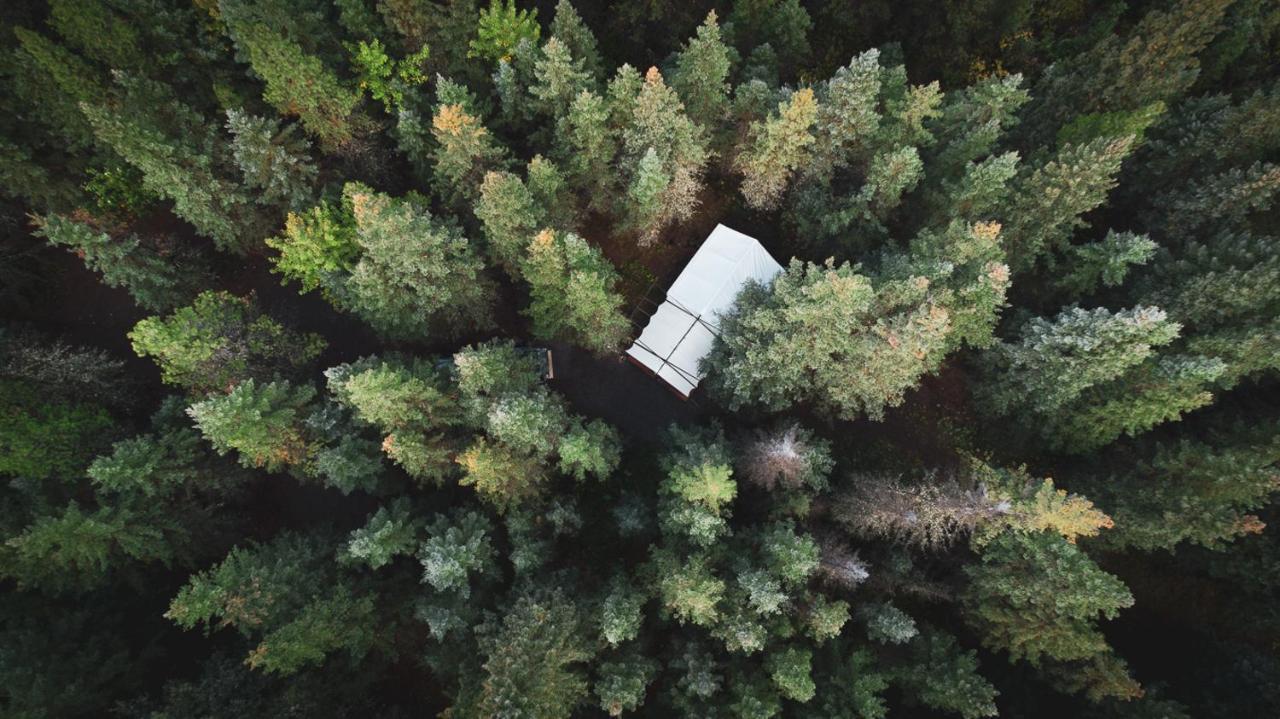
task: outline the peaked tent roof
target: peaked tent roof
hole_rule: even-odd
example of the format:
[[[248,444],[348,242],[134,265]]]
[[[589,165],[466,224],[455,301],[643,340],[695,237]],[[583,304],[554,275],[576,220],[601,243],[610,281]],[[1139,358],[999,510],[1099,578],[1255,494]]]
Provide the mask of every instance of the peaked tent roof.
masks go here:
[[[668,290],[666,298],[653,315],[637,340],[626,352],[630,357],[665,381],[683,396],[688,397],[703,377],[699,369],[699,361],[709,353],[719,328],[720,316],[731,308],[741,287],[750,279],[767,284],[783,269],[756,239],[718,224]]]

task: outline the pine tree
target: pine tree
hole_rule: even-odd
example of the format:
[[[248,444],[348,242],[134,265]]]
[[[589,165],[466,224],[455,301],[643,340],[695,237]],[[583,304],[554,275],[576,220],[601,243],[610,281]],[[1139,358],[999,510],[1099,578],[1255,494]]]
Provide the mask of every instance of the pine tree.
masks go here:
[[[809,56],[810,48],[808,36],[813,27],[813,22],[808,12],[799,0],[744,0],[734,4],[728,19],[728,25],[732,27],[732,36],[735,46],[742,52],[767,44],[777,52],[780,64],[789,68],[803,64]]]
[[[690,39],[676,56],[675,71],[672,76],[672,86],[680,96],[689,115],[696,122],[709,130],[719,127],[728,113],[730,88],[728,78],[732,63],[732,52],[722,39],[715,11],[712,10],[697,30],[696,37]]]
[[[310,145],[305,139],[294,136],[295,125],[281,129],[277,121],[248,114],[242,110],[227,110],[227,127],[233,138],[231,144],[234,159],[244,176],[246,186],[262,192],[258,200],[264,204],[280,204],[297,211],[309,204],[314,193],[312,186],[318,173],[308,154]]]
[[[497,574],[496,553],[491,536],[495,533],[492,524],[482,513],[467,510],[450,517],[436,514],[426,526],[426,537],[416,552],[422,571],[422,583],[441,593],[453,593],[464,599],[471,598],[474,585],[478,586],[483,578]]]
[[[766,668],[781,694],[788,699],[800,702],[807,702],[813,698],[816,692],[816,687],[811,676],[812,653],[808,650],[794,647],[790,647],[782,651],[770,653],[766,658]]]
[[[1109,654],[1108,644],[1094,623],[1100,618],[1115,618],[1121,609],[1132,606],[1134,599],[1119,579],[1101,570],[1080,549],[1060,537],[1047,533],[1027,533],[1015,531],[1005,533],[984,548],[979,565],[965,568],[971,583],[964,601],[969,621],[983,634],[983,643],[992,649],[1008,651],[1012,660],[1025,660],[1038,667],[1044,662],[1092,660]]]
[[[259,237],[261,220],[254,215],[251,201],[237,183],[228,179],[220,163],[228,152],[207,123],[190,107],[177,100],[167,87],[151,81],[118,75],[119,96],[97,103],[84,103],[81,108],[92,126],[97,139],[141,172],[145,190],[174,202],[174,213],[194,226],[198,232],[212,238],[220,249],[244,253]]]
[[[535,201],[544,209],[548,224],[553,227],[572,229],[578,226],[576,202],[566,177],[557,164],[539,154],[534,156],[529,162],[526,168],[526,173],[528,188]]]
[[[539,112],[550,109],[532,95],[532,89],[537,81],[536,70],[539,63],[546,64],[545,56],[541,48],[532,40],[523,39],[516,45],[510,58],[499,61],[498,66],[492,77],[495,93],[499,102],[499,117],[501,124],[513,134],[542,133]],[[557,68],[562,79],[575,70],[569,58],[562,56],[562,66]]]
[[[647,689],[654,679],[658,667],[655,661],[641,655],[631,655],[619,661],[603,661],[596,670],[597,677],[593,685],[593,690],[599,701],[599,707],[613,717],[621,716],[624,712],[637,710],[644,702]]]
[[[642,244],[650,244],[666,226],[689,218],[697,204],[703,170],[708,157],[705,135],[702,130],[689,119],[675,91],[666,85],[657,69],[650,67],[636,96],[630,121],[623,131],[624,156],[632,169],[631,194],[649,202],[630,207],[628,224],[639,230]],[[668,178],[657,194],[650,191],[660,185],[652,179],[660,176]],[[639,194],[636,187],[645,187],[645,192]]]
[[[63,45],[44,35],[24,27],[14,26],[14,34],[23,53],[30,57],[45,74],[54,86],[75,103],[100,100],[103,94],[102,77],[92,64]]]
[[[530,242],[521,273],[530,286],[531,302],[528,312],[534,335],[544,339],[568,339],[597,353],[615,352],[630,335],[630,324],[622,311],[623,299],[614,289],[619,278],[611,263],[596,249],[574,234],[543,230]]]
[[[817,107],[814,101],[812,90],[805,89],[793,94],[789,102],[779,104],[777,114],[762,122],[752,123],[748,140],[740,150],[734,166],[744,177],[741,193],[750,206],[757,209],[771,209],[777,206],[794,172],[807,162],[810,146],[815,142],[811,130],[816,119]]]
[[[1147,361],[1120,377],[1111,386],[1090,388],[1082,395],[1077,408],[1053,417],[1042,429],[1051,446],[1075,453],[1086,453],[1124,436],[1135,436],[1163,423],[1179,420],[1184,414],[1212,403],[1214,396],[1211,390],[1225,373],[1226,365],[1221,359],[1192,355],[1170,355]]]
[[[587,198],[588,206],[597,210],[608,209],[619,180],[614,164],[619,142],[609,123],[609,111],[604,99],[588,91],[582,91],[575,97],[556,130],[556,156],[561,162],[576,193]]]
[[[1002,343],[990,351],[987,361],[991,367],[1000,369],[988,392],[988,400],[994,409],[1003,413],[1015,407],[1026,407],[1041,415],[1050,414],[1070,403],[1088,388],[1115,378],[1152,356],[1155,347],[1166,345],[1177,337],[1180,327],[1158,308],[1140,307],[1114,313],[1101,308],[1090,311],[1074,307],[1062,311],[1052,322],[1039,318],[1031,320],[1020,331],[1021,341],[1016,345]]]
[[[416,547],[422,522],[412,516],[412,507],[406,498],[397,498],[392,504],[380,507],[369,518],[365,525],[351,532],[349,541],[339,552],[340,559],[345,562],[366,564],[373,569],[378,569],[391,563],[396,557],[412,554]]]
[[[258,642],[245,659],[247,666],[282,675],[293,674],[310,665],[321,665],[329,654],[344,650],[354,661],[363,658],[379,640],[379,631],[388,631],[377,616],[373,595],[357,591],[349,582],[333,575],[332,547],[317,537],[284,533],[266,544],[235,548],[219,565],[194,575],[172,601],[165,616],[187,630],[200,625],[236,628],[245,638],[258,637]]]
[[[199,429],[221,455],[236,450],[242,466],[263,468],[272,472],[279,471],[291,465],[301,465],[309,459],[311,447],[303,430],[303,415],[315,395],[314,389],[306,385],[295,387],[283,379],[258,386],[252,377],[239,384],[226,395],[215,395],[192,405],[188,411]]]
[[[1215,227],[1237,229],[1244,229],[1249,214],[1269,210],[1280,191],[1280,166],[1258,162],[1246,169],[1233,168],[1222,173],[1194,180],[1155,199],[1147,222],[1152,229],[1170,237],[1189,234],[1196,234]]]
[[[18,582],[19,586],[53,591],[99,587],[113,571],[119,572],[128,562],[150,562],[171,565],[183,530],[175,518],[164,513],[120,505],[85,511],[74,501],[55,514],[41,516],[19,534],[7,539],[0,561],[0,572]]]
[[[477,28],[477,37],[471,41],[470,55],[481,57],[496,61],[509,60],[514,49],[523,39],[535,44],[540,35],[540,27],[537,22],[537,11],[517,9],[514,0],[491,0],[489,7],[480,12]]]
[[[142,39],[139,32],[129,22],[106,3],[96,0],[51,0],[50,5],[50,25],[63,37],[86,53],[91,58],[111,68],[128,71],[138,71],[146,69],[147,59],[142,49]]]
[[[1101,457],[1090,466],[1087,488],[1112,507],[1117,528],[1104,534],[1100,541],[1109,548],[1130,548],[1146,551],[1174,548],[1184,541],[1219,550],[1238,537],[1262,531],[1265,525],[1254,513],[1277,491],[1275,463],[1280,460],[1280,444],[1276,439],[1273,422],[1267,420],[1254,425],[1210,425],[1209,432],[1185,433],[1174,441],[1145,441],[1130,450]]]
[[[525,183],[515,174],[503,172],[488,172],[481,185],[479,199],[475,208],[475,216],[482,222],[487,242],[487,253],[494,263],[511,273],[517,272],[524,252],[531,240],[541,227],[545,226],[545,211],[537,204]]]
[[[1110,230],[1101,241],[1069,246],[1066,272],[1060,275],[1056,281],[1059,287],[1068,293],[1083,294],[1105,287],[1116,287],[1122,284],[1134,265],[1146,265],[1155,254],[1158,245],[1145,235]]]
[[[937,144],[929,167],[942,176],[953,176],[966,167],[990,155],[1005,131],[1016,124],[1018,111],[1030,98],[1028,91],[1023,88],[1021,75],[1014,74],[1004,77],[992,77],[947,95],[936,123]]]
[[[880,51],[872,49],[856,57],[846,66],[839,68],[831,79],[822,84],[816,94],[818,99],[818,117],[815,124],[816,143],[813,154],[814,161],[805,169],[804,176],[819,182],[829,181],[836,169],[853,164],[860,164],[870,157],[873,139],[880,127],[879,99],[885,72],[879,65]]]
[[[460,442],[452,430],[463,421],[460,409],[439,371],[424,360],[410,363],[363,360],[350,365],[342,365],[325,371],[330,392],[339,403],[352,409],[358,421],[376,427],[382,436],[381,449],[413,478],[425,481],[439,482],[452,474],[453,459]]]
[[[938,302],[949,314],[951,330],[948,339],[949,350],[960,346],[987,347],[993,342],[995,327],[1000,315],[1010,283],[1009,271],[1001,245],[1001,225],[989,222],[978,222],[971,224],[956,220],[940,231],[925,230],[912,239],[907,253],[901,255],[885,254],[880,274],[884,277],[904,278],[916,275],[928,279]]]
[[[263,98],[285,116],[297,116],[305,129],[319,141],[322,147],[331,152],[340,149],[355,137],[359,121],[356,107],[360,99],[360,93],[346,84],[326,67],[323,60],[305,49],[280,31],[262,22],[230,20],[228,26],[237,46],[247,58],[255,73],[262,78],[266,86]]]
[[[600,480],[608,479],[621,462],[622,440],[617,430],[603,421],[596,419],[585,423],[579,420],[573,422],[567,434],[561,439],[557,448],[559,471],[580,481],[589,477]]]
[[[152,245],[133,233],[118,238],[86,222],[57,214],[34,218],[38,228],[33,232],[56,246],[64,247],[81,257],[89,269],[102,273],[102,282],[108,286],[125,288],[139,306],[152,311],[163,311],[192,298],[193,288],[203,277],[199,262],[181,262],[188,258]],[[185,265],[181,270],[175,260]]]
[[[420,201],[411,198],[393,198],[350,183],[343,193],[351,204],[361,255],[348,280],[350,308],[386,336],[406,338],[423,337],[439,331],[455,334],[489,324],[494,289],[484,272],[482,262],[457,227],[431,215]]]
[[[672,451],[660,459],[660,466],[666,474],[659,489],[659,519],[664,535],[685,537],[705,548],[730,531],[727,520],[731,512],[731,503],[737,495],[737,484],[732,478],[733,470],[730,448],[718,427],[703,429],[670,429]]]
[[[821,266],[793,261],[787,271],[774,280],[771,290],[755,283],[744,288],[733,311],[721,319],[721,335],[705,363],[713,370],[708,378],[713,392],[731,407],[759,405],[776,410],[811,401],[828,413],[851,419],[864,412],[874,417],[882,416],[885,408],[902,403],[904,393],[915,385],[921,375],[937,368],[950,329],[948,312],[931,298],[928,283],[923,277],[891,281],[878,286],[847,264]],[[847,371],[849,366],[862,368],[854,374]]]
[[[893,682],[907,691],[921,704],[942,711],[958,714],[965,719],[974,719],[998,715],[995,698],[999,693],[987,680],[978,674],[978,661],[975,652],[961,649],[953,637],[938,630],[927,630],[911,643],[911,661],[893,673]]]
[[[480,639],[480,648],[485,658],[477,713],[484,716],[525,716],[552,719],[559,717],[567,719],[587,696],[587,682],[576,666],[591,659],[593,654],[583,635],[578,609],[568,598],[557,592],[540,597],[530,596],[518,598],[499,624]]]
[[[1260,89],[1234,103],[1228,95],[1212,95],[1190,98],[1172,108],[1169,115],[1152,133],[1144,149],[1143,179],[1155,186],[1164,186],[1210,168],[1216,169],[1226,165],[1244,165],[1280,146],[1280,132],[1277,123],[1280,118],[1280,85],[1273,84],[1268,88]]]
[[[138,356],[152,356],[159,365],[163,380],[197,393],[228,391],[241,381],[255,377],[262,380],[306,366],[320,354],[326,343],[317,335],[294,332],[262,313],[253,297],[240,298],[224,292],[203,292],[191,305],[177,309],[167,317],[150,317],[139,322],[128,336]]]
[[[39,481],[57,477],[74,477],[88,464],[94,454],[109,438],[114,422],[105,408],[94,403],[61,399],[51,400],[36,384],[0,378],[0,444],[0,474]]]
[[[438,144],[434,152],[434,187],[437,194],[448,203],[456,205],[474,202],[480,190],[480,185],[487,172],[501,168],[504,163],[505,152],[493,139],[477,118],[471,114],[460,104],[445,104],[438,108],[432,120],[432,135]]]
[[[1149,11],[1124,40],[1111,34],[1089,49],[1056,65],[1040,78],[1033,94],[1038,100],[1030,110],[1028,131],[1034,139],[1042,139],[1057,131],[1073,114],[1136,109],[1156,101],[1171,102],[1191,87],[1199,73],[1198,55],[1220,31],[1224,13],[1232,0],[1181,0],[1170,9]]]
[[[566,114],[573,100],[580,92],[589,89],[591,76],[584,68],[582,60],[571,55],[570,48],[553,35],[546,43],[534,66],[534,82],[529,90],[542,114],[557,119]]]
[[[550,28],[552,37],[563,43],[573,57],[582,61],[583,68],[591,79],[598,81],[603,78],[604,69],[596,38],[569,0],[558,0]]]
[[[1055,158],[1016,181],[1010,199],[1001,211],[1011,268],[1016,272],[1030,270],[1044,254],[1060,249],[1068,241],[1075,230],[1088,225],[1079,217],[1104,203],[1109,192],[1115,185],[1115,177],[1123,161],[1133,148],[1132,137],[1100,138],[1082,146],[1069,145],[1058,152]]]
[[[361,253],[356,237],[355,222],[349,207],[335,208],[325,202],[304,212],[287,214],[282,236],[266,239],[267,246],[278,251],[280,255],[272,257],[273,271],[282,275],[285,281],[293,280],[300,283],[300,294],[320,288],[327,298],[340,304],[345,296],[345,284]]]

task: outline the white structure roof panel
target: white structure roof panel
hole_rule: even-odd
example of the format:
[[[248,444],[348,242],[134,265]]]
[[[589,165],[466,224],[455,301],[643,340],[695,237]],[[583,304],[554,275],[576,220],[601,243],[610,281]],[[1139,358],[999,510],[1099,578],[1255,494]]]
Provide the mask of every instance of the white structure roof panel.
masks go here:
[[[750,279],[767,284],[783,269],[755,239],[719,224],[669,288],[666,297],[627,354],[669,384],[685,398],[693,391],[702,377],[699,367],[700,360],[710,352],[719,324],[719,317],[731,308],[741,287]]]

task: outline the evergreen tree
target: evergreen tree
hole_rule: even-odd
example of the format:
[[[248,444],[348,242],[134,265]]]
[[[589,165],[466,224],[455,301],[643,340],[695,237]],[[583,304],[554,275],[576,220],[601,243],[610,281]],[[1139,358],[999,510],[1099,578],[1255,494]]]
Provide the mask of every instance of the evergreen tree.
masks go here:
[[[1174,441],[1144,441],[1132,450],[1106,456],[1122,460],[1109,467],[1100,459],[1091,468],[1087,486],[1100,500],[1109,504],[1117,526],[1099,540],[1109,548],[1132,548],[1141,550],[1172,549],[1184,541],[1219,550],[1238,536],[1262,531],[1264,524],[1252,511],[1258,510],[1276,490],[1275,462],[1280,461],[1280,452],[1271,423],[1265,422],[1255,426],[1212,426],[1206,437],[1184,435]]]
[[[696,36],[688,41],[675,60],[675,71],[672,77],[672,86],[680,96],[690,117],[705,128],[719,127],[729,110],[729,87],[728,78],[732,63],[732,52],[722,39],[716,15],[713,9],[699,27]]]
[[[80,401],[52,400],[41,394],[37,386],[13,380],[0,379],[0,407],[4,410],[0,418],[0,474],[32,480],[45,480],[53,477],[72,476],[83,469],[106,440],[115,423],[104,408],[93,403]]]
[[[644,702],[646,690],[654,678],[657,667],[655,662],[643,656],[631,656],[618,661],[602,662],[597,669],[597,677],[593,685],[593,690],[599,701],[599,707],[611,716],[621,716],[624,712],[637,710]]]
[[[1040,138],[1057,131],[1073,114],[1133,110],[1157,101],[1175,100],[1195,82],[1200,66],[1197,56],[1219,33],[1224,12],[1232,0],[1181,0],[1168,9],[1157,9],[1147,13],[1125,39],[1109,34],[1091,48],[1048,69],[1040,79],[1033,95],[1038,99],[1030,114],[1030,131],[1037,132]]]
[[[712,391],[731,407],[758,405],[777,410],[810,400],[825,411],[848,419],[864,412],[876,418],[888,407],[897,405],[922,374],[937,369],[950,327],[948,312],[931,298],[928,283],[923,277],[877,284],[848,265],[819,266],[795,261],[769,288],[753,283],[743,289],[734,310],[721,319],[721,334],[706,361]],[[861,368],[853,374],[847,370],[850,366]]]
[[[781,64],[787,67],[799,66],[808,58],[810,51],[809,34],[813,27],[813,20],[799,0],[744,0],[734,3],[727,22],[735,45],[742,52],[767,44],[777,52]]]
[[[622,311],[623,299],[615,290],[619,278],[612,265],[599,251],[574,234],[543,230],[530,242],[521,272],[530,286],[531,302],[528,313],[532,321],[534,335],[544,339],[568,339],[597,353],[616,351],[630,334],[630,325]]]
[[[603,78],[604,69],[597,39],[569,0],[558,0],[550,28],[550,35],[564,44],[571,56],[580,60],[589,77],[597,81]]]
[[[1280,166],[1264,163],[1256,163],[1246,169],[1233,168],[1222,173],[1195,180],[1171,191],[1156,199],[1154,211],[1147,223],[1154,229],[1170,236],[1186,233],[1197,233],[1214,227],[1246,228],[1246,220],[1251,213],[1269,210],[1280,191]]]
[[[965,569],[971,582],[965,601],[966,612],[987,646],[1008,651],[1012,660],[1025,660],[1036,666],[1048,661],[1083,661],[1109,655],[1109,647],[1095,623],[1100,617],[1114,618],[1121,609],[1132,605],[1133,597],[1117,578],[1100,570],[1081,550],[1058,536],[1047,533],[1013,532],[1004,533],[983,549],[981,564]]]
[[[1123,435],[1135,436],[1163,423],[1179,420],[1185,413],[1210,404],[1215,399],[1211,389],[1225,373],[1226,365],[1222,360],[1194,355],[1171,355],[1148,361],[1120,377],[1111,386],[1090,388],[1082,396],[1077,409],[1053,417],[1042,430],[1051,446],[1078,453],[1088,452],[1110,443]]]
[[[1101,308],[1090,311],[1075,307],[1063,311],[1051,322],[1038,317],[1021,328],[1019,345],[1001,344],[990,351],[988,363],[1001,371],[988,396],[992,406],[1001,413],[1015,406],[1024,406],[1042,415],[1050,414],[1076,399],[1085,389],[1114,378],[1152,356],[1153,348],[1167,344],[1177,337],[1180,327],[1157,308],[1141,307],[1113,313]]]
[[[350,183],[343,193],[352,208],[360,254],[347,283],[350,309],[384,335],[405,338],[423,337],[439,331],[456,334],[489,324],[494,289],[483,271],[483,264],[456,226],[431,215],[420,200],[413,198],[393,198]]]
[[[125,288],[139,305],[148,310],[163,311],[191,298],[194,286],[202,279],[198,261],[179,269],[177,263],[189,259],[165,247],[168,241],[157,247],[146,243],[134,233],[118,239],[89,223],[61,215],[35,217],[37,228],[34,233],[56,246],[64,247],[80,256],[88,268],[101,273],[103,283],[109,286]]]
[[[961,650],[952,636],[933,630],[924,632],[911,644],[912,661],[893,674],[894,682],[908,691],[918,703],[939,710],[958,714],[966,719],[998,715],[995,699],[998,693],[992,685],[977,673],[978,663],[975,652]]]
[[[505,152],[494,141],[477,117],[471,114],[460,104],[445,104],[438,108],[432,120],[432,134],[437,144],[434,154],[434,185],[436,193],[447,202],[456,205],[474,202],[480,190],[480,185],[486,173],[499,168],[504,164]]]
[[[349,203],[345,202],[340,209],[324,203],[299,213],[290,212],[287,216],[282,236],[266,239],[267,246],[278,251],[280,255],[272,257],[273,271],[300,284],[300,294],[319,288],[332,302],[341,303],[346,296],[345,291],[346,282],[361,254],[360,246],[357,241],[355,222]]]
[[[1015,74],[1003,77],[991,77],[947,95],[941,109],[941,114],[931,126],[938,139],[931,165],[943,176],[954,175],[971,163],[978,162],[989,156],[1002,136],[1003,132],[1018,122],[1018,111],[1030,98],[1030,93],[1022,87],[1022,75]]]
[[[239,298],[224,292],[203,292],[190,306],[179,308],[167,317],[149,317],[139,322],[128,336],[138,356],[152,356],[159,365],[163,380],[197,393],[229,390],[243,380],[255,377],[262,380],[306,366],[320,354],[326,344],[318,335],[293,332],[262,313],[253,297]]]
[[[1001,226],[995,223],[953,221],[942,231],[925,230],[913,238],[905,255],[885,255],[881,273],[887,277],[909,277],[913,275],[928,279],[935,291],[938,303],[948,311],[951,329],[948,339],[949,349],[965,344],[975,347],[988,347],[993,341],[995,327],[1003,307],[1010,283],[1009,270],[1001,244]]]
[[[250,115],[241,110],[227,110],[227,128],[233,136],[231,145],[234,159],[244,175],[246,186],[262,192],[258,202],[266,204],[281,204],[299,211],[311,201],[313,193],[312,187],[317,171],[308,154],[309,142],[294,135],[295,125],[282,129],[277,121]]]
[[[557,164],[539,154],[534,156],[529,162],[526,168],[528,189],[535,200],[545,211],[548,223],[555,227],[574,229],[579,224],[575,202],[566,177]]]
[[[1159,309],[1141,307],[1115,314],[1103,309],[1088,311],[1073,307],[1063,311],[1053,323],[1038,318],[1025,325],[1021,345],[1001,344],[989,351],[990,368],[1002,374],[984,389],[986,405],[997,413],[1010,413],[1039,421],[1039,432],[1051,446],[1079,453],[1107,444],[1123,434],[1134,435],[1212,401],[1208,388],[1227,369],[1221,360],[1188,355],[1155,355],[1153,348],[1173,342],[1181,328]]]
[[[1132,149],[1133,141],[1131,137],[1099,138],[1081,146],[1069,145],[1061,149],[1054,159],[1017,180],[1007,206],[1000,208],[1004,221],[1004,232],[1012,269],[1016,272],[1025,271],[1033,267],[1042,255],[1062,248],[1076,229],[1088,225],[1079,217],[1101,205],[1115,184],[1115,177],[1123,161]]]
[[[673,429],[670,433],[675,449],[660,461],[666,475],[659,489],[661,505],[659,515],[664,534],[675,536],[685,536],[697,545],[707,547],[729,532],[727,521],[730,511],[730,505],[737,494],[737,484],[732,478],[733,470],[729,446],[718,428],[702,431]],[[690,609],[689,616],[696,623],[702,623],[696,617],[703,611]]]
[[[471,56],[483,57],[493,61],[510,60],[512,53],[523,39],[533,43],[539,39],[541,29],[537,22],[537,11],[518,9],[514,0],[491,0],[489,7],[480,12],[477,27],[477,36],[471,43]]]
[[[449,432],[463,420],[457,401],[452,397],[443,375],[428,362],[419,361],[407,363],[364,360],[357,363],[332,368],[326,372],[330,392],[338,402],[352,409],[359,421],[376,427],[383,436],[381,448],[414,478],[438,482],[452,474],[452,456],[457,450],[458,439]]]
[[[642,245],[651,243],[666,226],[689,218],[697,205],[704,166],[709,156],[704,132],[686,116],[684,107],[674,90],[666,85],[656,67],[649,69],[635,98],[630,120],[623,132],[624,156],[632,167],[631,195],[648,201],[638,203],[627,212],[628,224],[639,231]],[[665,182],[656,182],[657,177],[666,177]]]
[[[1100,241],[1068,247],[1069,258],[1066,262],[1067,272],[1058,279],[1058,285],[1067,292],[1081,294],[1097,290],[1103,287],[1115,287],[1121,285],[1134,265],[1144,265],[1154,256],[1157,244],[1144,235],[1112,230]]]
[[[165,616],[187,630],[202,625],[234,628],[247,638],[258,637],[258,643],[244,660],[247,665],[271,673],[290,675],[309,665],[319,665],[331,654],[343,650],[356,662],[379,642],[379,633],[388,630],[377,615],[374,596],[356,590],[350,582],[334,576],[331,547],[318,537],[283,534],[266,544],[234,548],[219,565],[192,576],[171,603]]]
[[[582,91],[575,97],[556,130],[556,155],[565,169],[571,185],[579,196],[585,196],[590,207],[597,210],[608,209],[619,180],[614,164],[619,145],[617,137],[609,125],[609,111],[604,99],[588,91]]]
[[[587,695],[587,682],[575,665],[592,658],[592,653],[582,634],[580,617],[576,606],[567,598],[557,592],[541,597],[520,597],[503,617],[502,622],[481,638],[480,647],[485,656],[484,675],[477,702],[477,713],[484,716],[524,716],[551,719],[557,717],[568,718]]]
[[[495,263],[511,273],[517,273],[524,251],[533,237],[544,224],[545,212],[537,203],[525,183],[515,174],[503,172],[488,172],[481,186],[479,199],[475,208],[475,215],[483,224],[488,254]]]
[[[582,91],[589,89],[591,75],[584,69],[582,60],[573,56],[569,47],[553,35],[546,43],[534,67],[534,84],[528,89],[543,114],[555,118],[565,116],[573,99]]]
[[[189,412],[196,425],[221,455],[235,449],[243,466],[264,468],[268,471],[279,471],[291,465],[303,465],[312,451],[302,427],[303,414],[315,395],[314,389],[305,385],[294,387],[284,380],[257,385],[251,377],[224,395],[214,395],[191,406]]]
[[[263,22],[248,19],[228,18],[228,30],[255,72],[265,83],[264,99],[285,116],[297,116],[306,130],[317,139],[326,150],[335,151],[343,147],[355,137],[360,122],[356,107],[360,99],[360,93],[350,87],[323,63],[322,58],[308,52],[300,45],[278,29]]]
[[[777,116],[772,116],[765,121],[752,124],[747,144],[740,150],[735,166],[744,176],[742,193],[748,204],[757,209],[771,209],[777,205],[793,173],[807,161],[809,148],[815,140],[810,132],[818,113],[811,89],[805,89],[793,94],[789,102],[779,104]]]
[[[213,239],[220,249],[243,252],[262,236],[259,218],[254,215],[250,199],[222,168],[227,152],[213,130],[195,110],[176,99],[169,89],[158,83],[118,74],[119,95],[99,102],[86,102],[81,106],[99,141],[142,172],[144,186],[149,192],[172,201],[175,214],[193,225],[198,232]]]

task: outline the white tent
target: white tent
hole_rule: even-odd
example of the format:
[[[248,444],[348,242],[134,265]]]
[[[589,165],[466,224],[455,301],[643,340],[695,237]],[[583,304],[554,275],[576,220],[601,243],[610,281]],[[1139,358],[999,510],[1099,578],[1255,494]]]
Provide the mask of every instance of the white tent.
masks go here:
[[[626,352],[633,360],[659,377],[686,398],[694,390],[703,376],[699,369],[699,361],[710,352],[715,335],[719,332],[719,316],[731,308],[740,289],[749,279],[767,284],[783,269],[756,239],[718,224],[668,290],[666,298],[653,315],[637,340]]]

